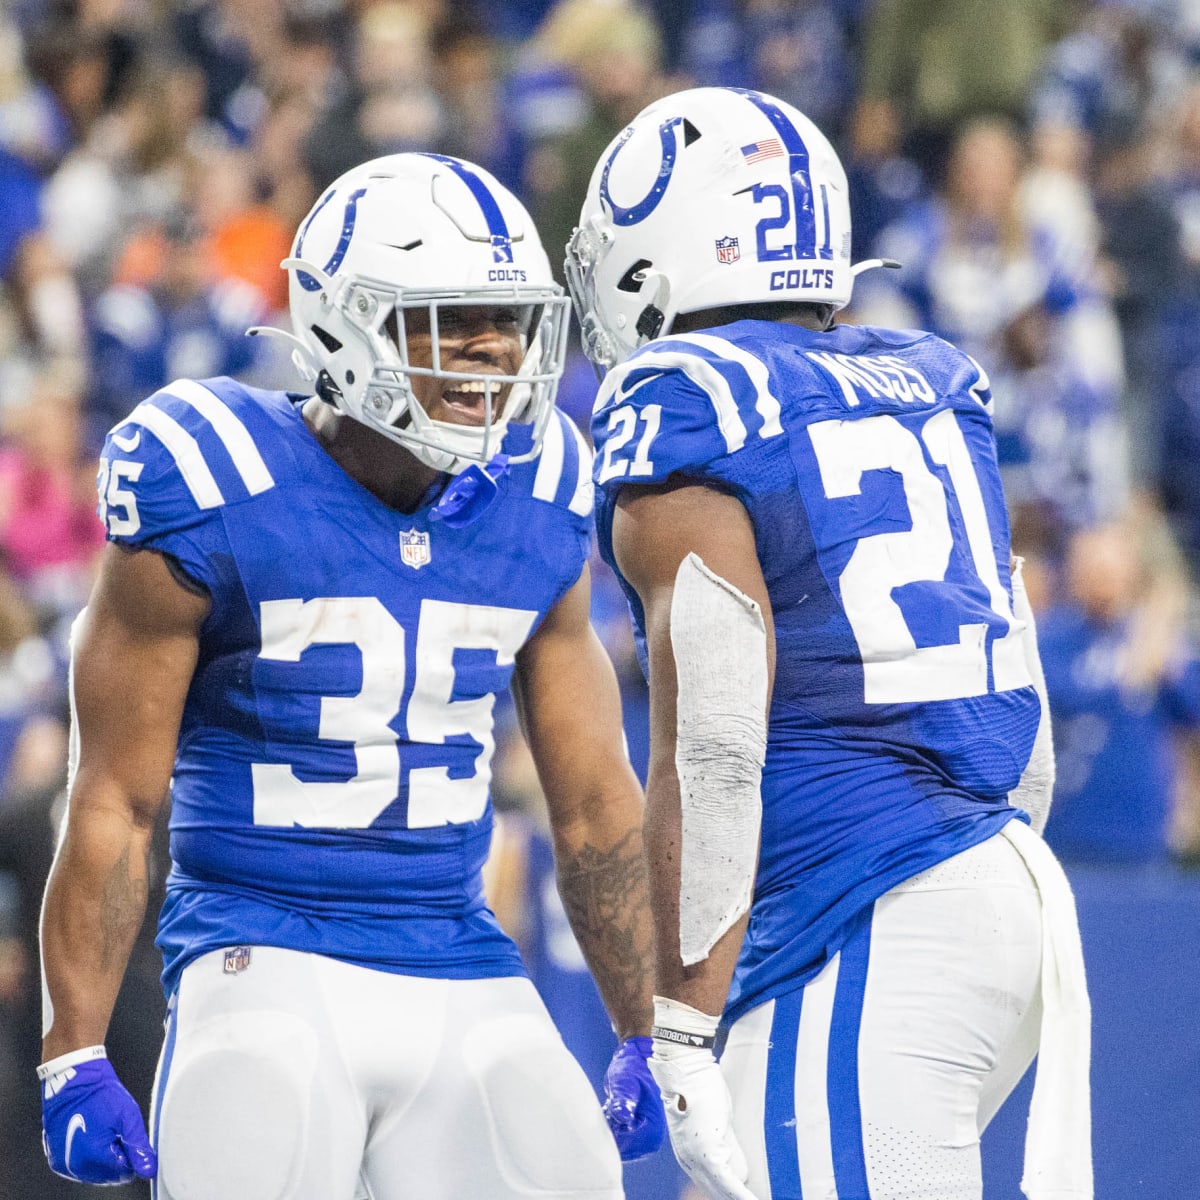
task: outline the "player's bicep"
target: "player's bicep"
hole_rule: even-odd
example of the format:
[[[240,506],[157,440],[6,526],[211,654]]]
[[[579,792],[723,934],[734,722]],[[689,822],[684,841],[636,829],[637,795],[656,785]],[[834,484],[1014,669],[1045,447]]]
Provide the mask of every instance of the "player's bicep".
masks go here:
[[[162,555],[109,546],[103,557],[100,575],[88,606],[74,631],[72,654],[72,701],[77,753],[72,802],[126,808],[134,820],[149,821],[165,797],[172,769],[183,706],[197,659],[199,629],[209,610],[209,599],[179,585]]]
[[[614,514],[612,537],[617,566],[638,593],[643,605],[652,675],[656,666],[673,677],[669,685],[664,678],[661,693],[674,694],[673,659],[669,652],[671,609],[679,567],[690,553],[698,556],[710,571],[758,604],[765,622],[769,675],[773,675],[774,653],[773,623],[768,592],[758,557],[753,525],[745,508],[736,497],[703,484],[680,482],[650,487],[624,487],[620,493]],[[719,658],[724,648],[719,644],[712,647],[713,658]]]

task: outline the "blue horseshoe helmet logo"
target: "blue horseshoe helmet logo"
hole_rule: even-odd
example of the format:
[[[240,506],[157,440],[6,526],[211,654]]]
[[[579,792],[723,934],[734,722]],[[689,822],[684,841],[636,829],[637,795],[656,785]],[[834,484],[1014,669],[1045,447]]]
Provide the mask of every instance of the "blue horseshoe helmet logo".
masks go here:
[[[339,239],[330,258],[323,268],[326,275],[332,275],[340,266],[348,250],[357,219],[357,207],[359,199],[366,193],[366,187],[355,190],[348,198],[345,206]],[[298,258],[302,255],[303,242],[314,219],[337,192],[332,188],[313,211],[303,227],[297,242],[296,254]],[[308,292],[317,291],[321,286],[320,282],[310,274],[297,270],[297,280],[303,289]]]
[[[654,183],[649,192],[641,201],[630,207],[623,207],[614,201],[608,187],[609,175],[618,154],[634,133],[634,126],[629,126],[621,136],[606,161],[599,185],[600,199],[611,209],[613,222],[619,226],[630,226],[643,221],[654,212],[662,198],[671,179],[678,152],[678,140],[674,130],[685,122],[683,116],[676,116],[664,121],[659,128],[661,147],[661,161]]]

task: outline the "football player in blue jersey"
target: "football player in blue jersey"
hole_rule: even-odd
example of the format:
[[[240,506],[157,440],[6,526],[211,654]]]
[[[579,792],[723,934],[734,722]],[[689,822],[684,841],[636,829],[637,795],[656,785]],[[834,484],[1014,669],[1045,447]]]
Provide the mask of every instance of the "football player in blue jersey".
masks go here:
[[[609,1071],[606,1114],[624,1156],[652,1151],[666,1126],[649,1068],[651,946],[638,785],[623,752],[616,677],[588,621],[591,458],[581,434],[554,407],[569,311],[524,208],[486,172],[443,155],[405,154],[372,161],[331,185],[298,231],[288,269],[295,358],[316,396],[249,389],[228,378],[175,382],[149,398],[109,434],[99,468],[100,510],[110,541],[93,597],[74,634],[70,812],[43,912],[45,1147],[54,1171],[93,1184],[155,1175],[158,1200],[297,1200],[620,1197],[620,1157],[583,1073],[568,1053],[482,896],[480,869],[489,847],[493,703],[511,682],[549,804],[563,901],[622,1040]],[[158,928],[169,1014],[147,1138],[140,1112],[107,1063],[103,1039],[131,944],[144,914],[149,833],[170,789],[172,868]]]
[[[930,334],[835,324],[862,264],[852,267],[846,176],[828,140],[795,108],[754,90],[699,88],[650,105],[608,146],[594,173],[566,265],[588,355],[604,374],[594,413],[598,538],[625,587],[652,694],[646,838],[657,939],[653,1072],[663,1092],[672,1142],[683,1166],[713,1200],[980,1200],[979,1134],[1041,1046],[1024,1180],[1031,1199],[1090,1197],[1088,1004],[1072,897],[1060,868],[1036,832],[1045,820],[1053,764],[1032,617],[1010,557],[1008,524],[996,464],[987,376],[977,363]]]

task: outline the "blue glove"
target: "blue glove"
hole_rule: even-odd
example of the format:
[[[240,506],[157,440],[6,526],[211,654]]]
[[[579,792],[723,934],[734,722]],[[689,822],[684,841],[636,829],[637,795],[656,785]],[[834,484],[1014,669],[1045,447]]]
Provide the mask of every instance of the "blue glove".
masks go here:
[[[605,1074],[603,1113],[613,1134],[622,1160],[632,1161],[654,1153],[662,1143],[666,1132],[666,1118],[658,1087],[649,1070],[648,1061],[652,1051],[652,1039],[648,1037],[631,1037],[619,1043]]]
[[[75,1181],[93,1184],[124,1184],[137,1177],[152,1178],[157,1172],[157,1158],[149,1142],[142,1116],[133,1098],[120,1082],[100,1046],[62,1056],[38,1068],[43,1090],[43,1144],[48,1163],[56,1174]]]

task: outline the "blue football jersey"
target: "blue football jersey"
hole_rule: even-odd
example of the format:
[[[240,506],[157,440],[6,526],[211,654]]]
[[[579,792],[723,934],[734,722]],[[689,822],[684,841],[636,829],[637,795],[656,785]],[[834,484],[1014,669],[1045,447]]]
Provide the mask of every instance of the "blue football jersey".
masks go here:
[[[508,688],[516,654],[551,607],[577,581],[588,553],[592,491],[589,450],[573,423],[556,413],[539,458],[508,470],[490,507],[462,529],[438,522],[427,505],[408,515],[390,508],[345,473],[322,448],[300,416],[302,397],[254,389],[225,379],[175,382],[142,403],[107,438],[100,466],[100,509],[110,540],[170,554],[213,598],[182,720],[172,786],[171,843],[173,866],[158,929],[168,991],[186,962],[210,949],[239,944],[263,944],[314,952],[400,973],[456,978],[520,974],[520,957],[483,902],[480,873],[492,832],[489,787],[495,698]]]
[[[763,780],[762,850],[750,923],[727,1009],[729,1018],[812,977],[835,951],[857,915],[893,885],[990,836],[1016,814],[1006,801],[1029,757],[1040,713],[1012,613],[1008,523],[996,462],[987,379],[976,363],[933,335],[848,326],[821,333],[786,324],[744,321],[703,333],[670,336],[648,344],[605,378],[593,417],[600,552],[615,568],[611,539],[614,505],[622,487],[686,476],[737,495],[750,516],[775,618],[776,666]],[[643,611],[635,591],[624,582],[644,663]]]

